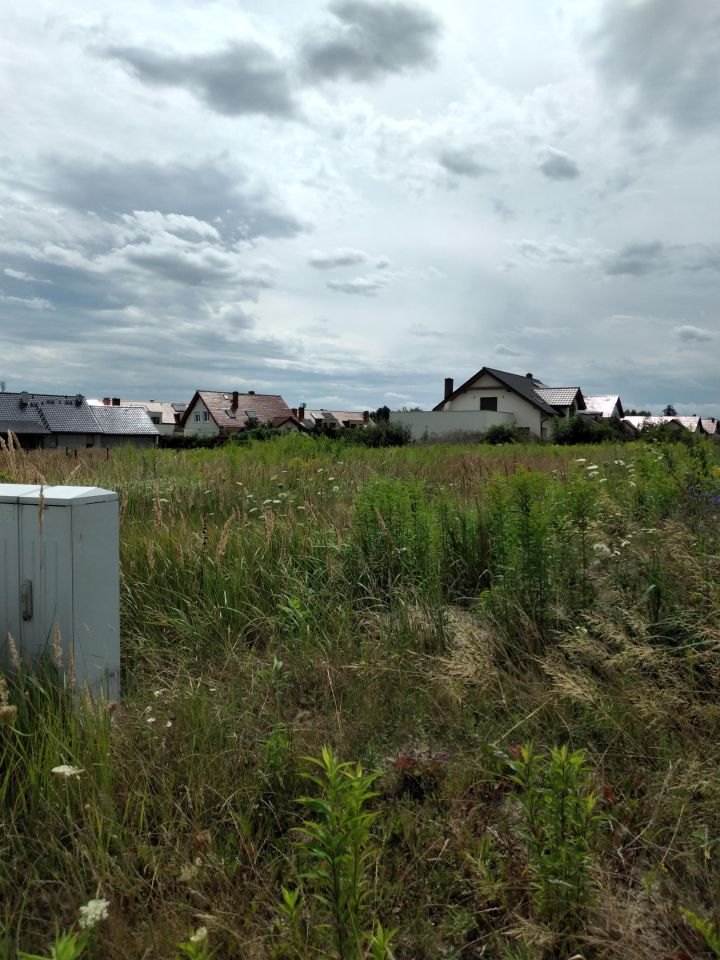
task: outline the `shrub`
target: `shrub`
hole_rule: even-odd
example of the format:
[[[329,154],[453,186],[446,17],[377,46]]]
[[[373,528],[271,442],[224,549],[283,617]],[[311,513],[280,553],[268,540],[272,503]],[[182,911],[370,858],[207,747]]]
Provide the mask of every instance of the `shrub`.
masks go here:
[[[498,445],[515,443],[520,442],[520,435],[516,425],[497,424],[490,427],[483,437],[483,442],[493,445]]]
[[[537,754],[529,744],[522,747],[518,759],[509,762],[513,773],[511,778],[519,787],[525,823],[523,832],[528,844],[529,863],[535,908],[540,918],[557,930],[568,931],[592,898],[593,886],[590,872],[591,858],[591,845],[601,820],[596,810],[597,798],[592,789],[590,768],[584,751],[571,752],[566,745],[551,749],[547,755]]]

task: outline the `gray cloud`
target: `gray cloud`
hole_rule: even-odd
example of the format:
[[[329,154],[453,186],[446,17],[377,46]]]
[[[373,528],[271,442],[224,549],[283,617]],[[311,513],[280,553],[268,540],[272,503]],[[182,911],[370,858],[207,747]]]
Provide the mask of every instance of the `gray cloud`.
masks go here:
[[[261,183],[253,182],[246,172],[234,170],[217,161],[189,164],[179,162],[162,164],[147,160],[127,162],[104,159],[100,161],[55,161],[49,168],[46,192],[54,201],[83,212],[89,211],[106,218],[141,210],[157,211],[163,214],[182,214],[215,226],[226,239],[253,239],[257,237],[293,237],[305,229],[301,221],[282,206]]]
[[[705,342],[713,339],[715,335],[711,331],[691,325],[687,324],[676,327],[674,331],[676,335],[680,340],[688,342]]]
[[[308,258],[308,263],[313,267],[320,269],[330,269],[339,267],[352,266],[360,264],[367,263],[370,259],[369,255],[361,250],[349,248],[336,248],[334,251],[325,252],[316,250],[312,252]]]
[[[476,178],[492,172],[492,168],[479,162],[475,157],[476,149],[471,147],[453,147],[442,150],[437,161],[451,174],[463,177]]]
[[[557,180],[566,180],[575,179],[580,176],[580,171],[576,162],[564,152],[553,148],[548,148],[544,157],[538,164],[538,168],[547,178]]]
[[[318,36],[307,39],[302,45],[301,56],[306,75],[314,80],[331,79],[345,79],[357,82],[370,81],[412,69],[432,66],[435,62],[435,48],[440,32],[440,23],[434,15],[420,6],[395,0],[376,2],[369,0],[336,0],[329,8],[337,22],[325,28]]]
[[[328,281],[326,285],[329,288],[349,295],[353,295],[370,297],[375,296],[386,284],[384,277],[367,277],[358,277],[345,281]]]
[[[592,39],[598,70],[611,87],[630,96],[632,120],[643,120],[649,115],[661,116],[683,130],[697,130],[720,123],[720,7],[712,0],[646,0],[642,3],[613,0],[605,6],[602,26]]]
[[[137,78],[148,85],[179,87],[185,88],[216,112],[228,116],[247,114],[262,114],[280,117],[293,117],[296,113],[286,66],[267,48],[248,40],[236,42],[219,51],[198,55],[158,52],[137,47],[110,46],[101,51],[105,57],[119,61],[129,68]]]
[[[516,357],[523,356],[523,351],[517,350],[511,347],[501,344],[500,344],[495,347],[495,353],[499,355],[512,357]]]
[[[700,272],[705,270],[720,271],[720,244],[689,244],[667,245],[660,241],[628,244],[617,252],[612,254],[605,260],[604,270],[607,275],[624,275],[639,276],[669,273],[677,271]]]

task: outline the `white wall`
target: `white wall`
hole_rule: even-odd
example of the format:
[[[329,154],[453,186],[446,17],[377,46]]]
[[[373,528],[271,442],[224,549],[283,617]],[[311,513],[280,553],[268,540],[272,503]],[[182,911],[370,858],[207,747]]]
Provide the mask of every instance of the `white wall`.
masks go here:
[[[209,414],[208,409],[201,398],[197,398],[188,415],[184,431],[185,436],[194,436],[206,438],[217,436],[220,432],[218,426]],[[199,413],[201,418],[200,422],[196,421],[195,415]],[[208,413],[208,419],[206,422],[203,418],[203,413]]]
[[[493,425],[501,424],[512,426],[515,422],[514,415],[507,413],[474,410],[446,412],[442,411],[393,411],[390,415],[390,422],[398,422],[410,428],[413,439],[420,439],[426,434],[430,437],[441,437],[460,432],[471,433],[484,433]]]
[[[486,373],[472,383],[468,389],[445,405],[443,414],[465,411],[480,411],[480,398],[497,397],[497,414],[511,414],[518,427],[527,429],[536,436],[541,435],[541,423],[547,416],[520,395],[510,390],[489,374]],[[483,411],[483,414],[494,415],[490,412]],[[493,389],[476,389],[481,387]]]

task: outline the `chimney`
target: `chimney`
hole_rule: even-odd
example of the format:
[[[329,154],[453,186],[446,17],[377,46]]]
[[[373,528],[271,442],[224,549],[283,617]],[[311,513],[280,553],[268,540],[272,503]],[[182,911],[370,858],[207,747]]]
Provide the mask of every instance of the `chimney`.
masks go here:
[[[454,383],[453,378],[445,378],[444,385],[444,399],[446,400],[450,397],[453,392],[454,388]]]
[[[302,422],[305,418],[305,405],[303,402],[298,408],[297,418]]]
[[[27,407],[29,402],[29,394],[25,391],[23,391],[20,396],[19,403],[19,407],[23,408]]]
[[[76,394],[74,399],[75,405],[75,406],[79,407],[82,405],[83,399],[84,399],[82,394]]]
[[[248,390],[248,395],[253,396],[255,395],[255,391],[253,390]]]
[[[534,378],[534,376],[532,372],[528,372],[527,374],[526,372],[526,377],[531,380],[535,379]]]
[[[116,397],[112,398],[112,406],[120,406],[121,402],[120,398],[114,398]]]
[[[111,403],[111,398],[109,397],[104,397],[103,400],[103,405],[110,405]]]
[[[369,411],[365,410],[364,412],[363,410],[363,421],[365,424],[369,423],[370,416]]]
[[[233,391],[232,396],[232,400],[231,408],[234,412],[238,409],[239,399],[239,391]]]

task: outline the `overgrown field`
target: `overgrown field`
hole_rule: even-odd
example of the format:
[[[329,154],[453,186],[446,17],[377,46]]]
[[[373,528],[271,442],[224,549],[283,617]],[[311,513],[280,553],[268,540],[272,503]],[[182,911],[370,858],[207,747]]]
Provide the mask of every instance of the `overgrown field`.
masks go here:
[[[79,907],[92,899],[109,900],[108,917],[81,935],[86,957],[135,959],[184,956],[230,958],[365,957],[428,958],[631,958],[663,960],[712,956],[713,921],[720,921],[720,471],[713,443],[577,447],[442,447],[366,450],[302,437],[210,451],[118,451],[109,461],[56,454],[0,455],[0,479],[94,484],[120,491],[124,697],[117,709],[74,708],[51,657],[43,678],[9,676],[0,729],[0,915],[7,958],[20,949],[45,956],[58,931],[76,931]],[[79,773],[52,773],[61,764]]]

